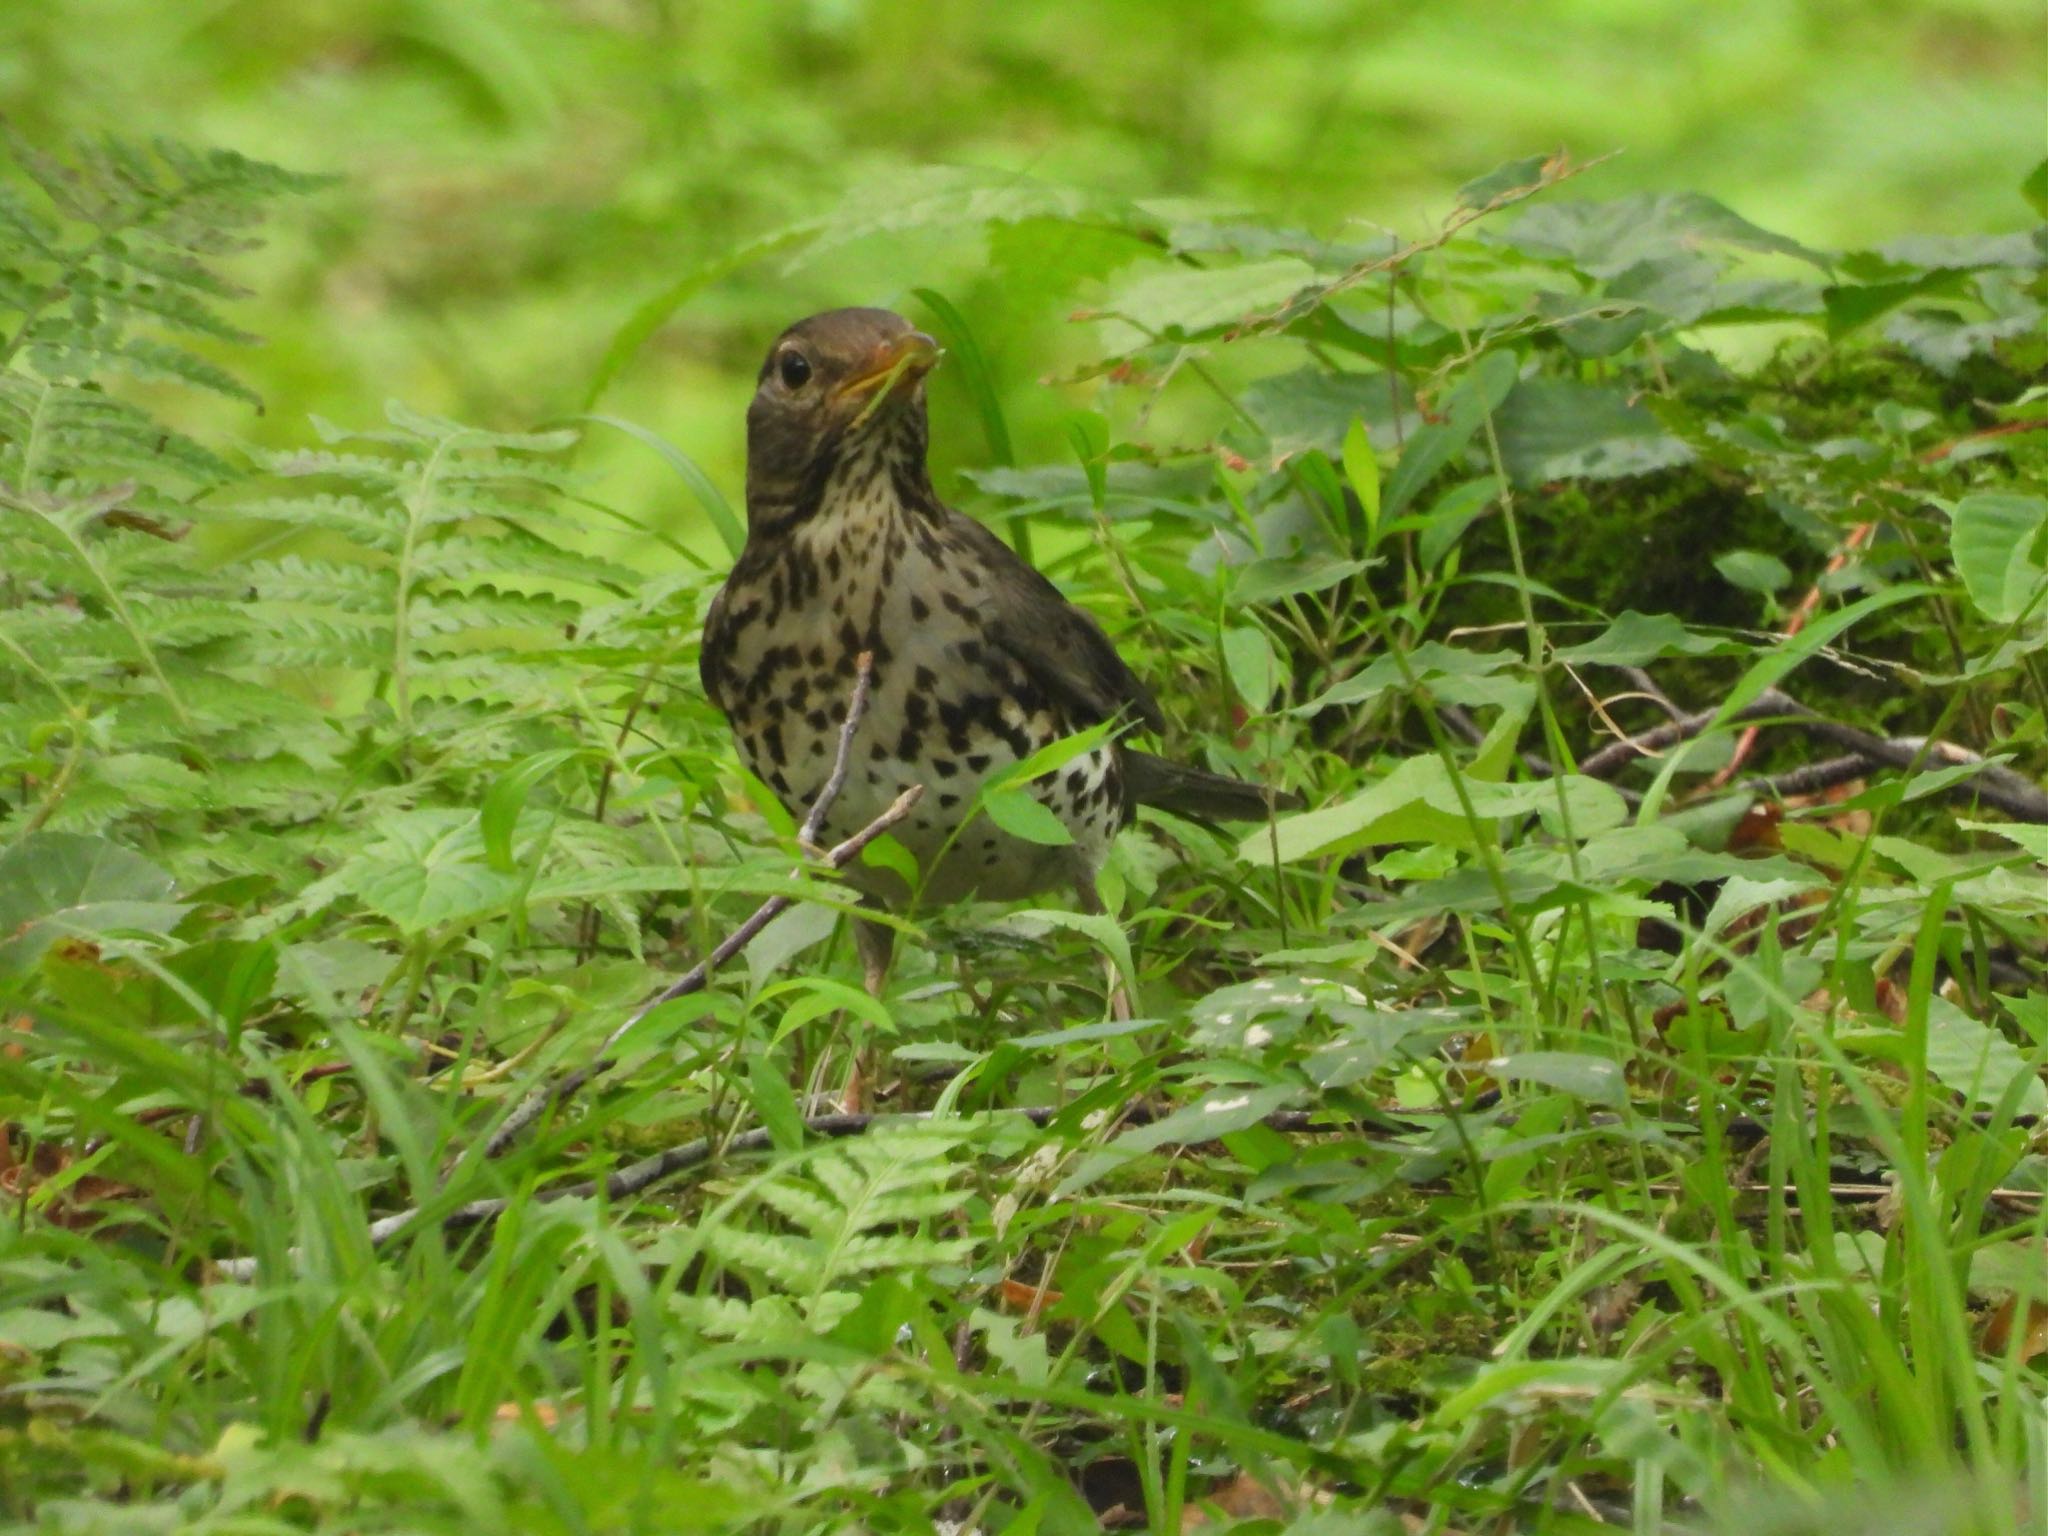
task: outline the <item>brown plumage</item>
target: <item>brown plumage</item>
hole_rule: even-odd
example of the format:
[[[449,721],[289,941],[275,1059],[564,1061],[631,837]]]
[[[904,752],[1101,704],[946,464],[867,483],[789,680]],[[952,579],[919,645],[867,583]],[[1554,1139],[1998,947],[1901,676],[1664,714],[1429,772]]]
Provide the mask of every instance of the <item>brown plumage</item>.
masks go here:
[[[927,791],[897,835],[919,862],[921,891],[876,866],[854,866],[847,877],[873,901],[1017,898],[1066,884],[1094,911],[1094,875],[1113,838],[1141,803],[1207,819],[1256,819],[1296,797],[1156,757],[1128,745],[1124,732],[1165,727],[1158,704],[1096,623],[986,528],[941,504],[929,481],[924,376],[939,359],[935,343],[888,310],[843,308],[792,325],[769,350],[748,415],[747,543],[707,616],[700,670],[707,693],[729,718],[743,761],[800,817],[826,781],[860,651],[873,654],[870,706],[854,740],[849,777],[825,824],[833,841],[866,824],[912,782]],[[1017,839],[971,811],[987,775],[1057,740],[1108,720],[1118,733],[1027,787],[1071,832],[1073,843],[1055,847]],[[879,985],[888,930],[862,925],[870,985]]]

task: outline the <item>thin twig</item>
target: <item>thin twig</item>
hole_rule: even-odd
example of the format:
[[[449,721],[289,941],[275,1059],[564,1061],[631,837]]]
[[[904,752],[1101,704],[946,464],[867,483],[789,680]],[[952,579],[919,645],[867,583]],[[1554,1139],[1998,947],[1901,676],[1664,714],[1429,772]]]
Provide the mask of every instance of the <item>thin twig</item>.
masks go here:
[[[1842,569],[1872,535],[1878,525],[1873,521],[1866,521],[1852,528],[1783,626],[1782,637],[1788,641],[1801,632],[1821,602],[1825,582]],[[1719,789],[1731,781],[1747,760],[1758,738],[1759,728],[1752,723],[1739,737],[1729,759],[1708,782],[1707,790]]]
[[[767,899],[696,966],[644,1003],[599,1044],[593,1061],[532,1092],[518,1104],[486,1142],[485,1157],[496,1158],[547,1112],[562,1105],[617,1063],[609,1053],[657,1007],[704,989],[712,972],[751,942],[767,924],[795,903],[793,897],[778,894]],[[840,732],[833,766],[799,830],[799,844],[808,852],[815,852],[825,818],[845,785],[854,737],[868,706],[872,669],[872,654],[862,651],[857,661],[854,687]],[[923,793],[922,785],[912,785],[869,824],[832,849],[817,852],[822,863],[835,870],[850,862],[871,842],[904,819]]]
[[[1664,725],[1613,743],[1590,754],[1578,764],[1578,772],[1587,777],[1607,779],[1639,758],[1659,756],[1673,747],[1696,738],[1722,717],[1718,708],[1683,714]],[[1770,689],[1749,705],[1725,718],[1731,724],[1787,714],[1788,697]]]
[[[1871,760],[1860,754],[1849,754],[1803,765],[1776,775],[1753,777],[1742,782],[1741,788],[1748,793],[1776,797],[1799,796],[1818,794],[1864,777],[1873,767]]]

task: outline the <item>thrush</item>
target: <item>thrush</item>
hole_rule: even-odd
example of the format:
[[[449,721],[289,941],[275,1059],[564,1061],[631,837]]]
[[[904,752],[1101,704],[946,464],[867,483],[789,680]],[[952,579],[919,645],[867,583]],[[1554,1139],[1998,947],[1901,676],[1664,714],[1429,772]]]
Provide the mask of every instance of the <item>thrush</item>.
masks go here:
[[[848,774],[823,826],[829,841],[863,828],[914,783],[926,792],[894,834],[917,862],[916,890],[890,869],[855,864],[846,876],[869,904],[1020,898],[1067,886],[1085,911],[1101,911],[1094,878],[1114,838],[1143,804],[1202,819],[1257,819],[1297,797],[1139,751],[1129,734],[1165,728],[1159,705],[1095,622],[987,528],[942,504],[929,479],[925,377],[941,357],[934,340],[888,310],[850,307],[814,315],[787,328],[768,351],[747,415],[746,542],[707,616],[699,669],[707,694],[729,720],[741,759],[795,817],[803,817],[827,783],[861,652],[872,656],[869,701],[852,742]],[[1025,787],[1067,829],[1072,842],[1055,846],[1016,837],[977,812],[977,793],[990,776],[1047,745],[1108,721],[1111,735]],[[870,991],[881,990],[893,930],[866,920],[855,929]]]

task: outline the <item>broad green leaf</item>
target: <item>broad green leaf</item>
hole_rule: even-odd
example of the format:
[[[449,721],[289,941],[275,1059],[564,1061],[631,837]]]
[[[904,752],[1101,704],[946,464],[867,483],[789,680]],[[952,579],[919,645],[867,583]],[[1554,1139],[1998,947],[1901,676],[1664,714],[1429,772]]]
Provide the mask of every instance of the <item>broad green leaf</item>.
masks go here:
[[[2016,1082],[2024,1078],[2015,1107],[2017,1114],[2040,1115],[2048,1111],[2048,1087],[2030,1067],[2020,1049],[1996,1029],[1972,1017],[1947,999],[1938,995],[1928,997],[1927,1068],[1932,1075],[1975,1108],[1995,1107]]]
[[[2041,612],[2040,592],[2048,577],[2048,498],[2018,493],[1986,491],[1965,496],[1955,503],[1951,517],[1951,547],[1956,569],[1972,601],[1990,618],[2001,623],[2013,622],[2030,609]]]
[[[1622,826],[1628,820],[1628,805],[1612,785],[1580,775],[1571,774],[1552,779],[1501,782],[1478,778],[1468,778],[1464,789],[1476,815],[1491,817],[1540,816],[1551,835],[1563,835],[1562,819],[1568,815],[1573,836],[1583,838]],[[1427,792],[1424,799],[1443,811],[1456,812],[1460,806],[1449,780]]]
[[[1498,1057],[1484,1063],[1484,1071],[1505,1081],[1534,1083],[1585,1101],[1616,1107],[1626,1102],[1626,1083],[1621,1064],[1611,1058],[1581,1053],[1553,1051],[1532,1051]]]
[[[1307,716],[1329,707],[1367,702],[1388,691],[1406,689],[1412,682],[1449,702],[1470,706],[1503,703],[1510,694],[1509,680],[1495,675],[1522,666],[1523,657],[1507,651],[1473,651],[1431,640],[1422,642],[1404,655],[1383,654],[1358,673],[1335,684],[1295,712]]]
[[[1127,987],[1136,992],[1137,978],[1128,936],[1121,921],[1110,913],[1088,913],[1049,908],[1045,909],[1026,909],[1012,914],[1005,924],[1020,931],[1060,928],[1083,934],[1115,964]]]
[[[1647,474],[1692,462],[1694,449],[1667,431],[1650,412],[1622,389],[1555,378],[1522,379],[1500,408],[1495,419],[1502,459],[1511,479],[1524,486],[1559,479],[1606,479]]]
[[[1596,276],[1613,277],[1644,261],[1716,245],[1765,254],[1786,255],[1825,269],[1828,259],[1794,240],[1760,228],[1713,199],[1696,193],[1643,194],[1608,201],[1546,202],[1531,208],[1505,234],[1488,237],[1536,253],[1562,258]]]
[[[1436,790],[1449,790],[1448,772],[1441,758],[1430,755],[1401,760],[1390,772],[1364,790],[1336,804],[1281,818],[1273,828],[1248,835],[1237,850],[1240,860],[1252,864],[1288,863],[1342,854],[1373,843],[1434,842],[1463,847],[1474,845],[1474,830],[1463,816],[1435,809]]]
[[[1261,558],[1236,568],[1229,595],[1233,605],[1244,606],[1273,603],[1280,599],[1325,590],[1370,568],[1374,562],[1366,559],[1349,559],[1325,552],[1298,556]]]
[[[1555,651],[1556,659],[1574,665],[1638,666],[1667,657],[1736,654],[1746,649],[1736,640],[1699,634],[1669,614],[1647,615],[1629,609],[1618,616],[1599,636]]]
[[[2015,844],[2041,863],[2048,863],[2048,826],[2024,823],[1990,823],[1961,819],[1957,825],[1965,830],[1995,834]]]
[[[1379,371],[1343,373],[1310,364],[1290,372],[1261,378],[1246,387],[1237,398],[1239,406],[1265,436],[1269,467],[1277,467],[1313,449],[1335,458],[1341,456],[1347,431],[1360,421],[1383,442],[1391,437],[1397,399],[1405,411],[1413,408],[1409,390],[1395,375]]]
[[[744,955],[749,974],[757,987],[765,982],[793,958],[831,937],[839,915],[828,907],[812,903],[799,903],[770,921],[746,948]]]
[[[1115,1145],[1120,1151],[1139,1152],[1166,1145],[1201,1144],[1260,1123],[1269,1114],[1288,1106],[1301,1096],[1301,1089],[1288,1085],[1213,1088],[1199,1100],[1177,1110],[1148,1125],[1133,1127],[1117,1137]]]
[[[47,830],[31,835],[0,856],[0,970],[26,968],[54,942],[71,937],[90,939],[126,932],[167,933],[189,908],[170,899],[175,890],[170,876],[139,854],[103,838]]]
[[[1782,590],[1791,583],[1792,574],[1783,561],[1768,553],[1748,550],[1735,550],[1716,557],[1714,563],[1716,569],[1727,582],[1743,590],[1764,594],[1771,594]]]
[[[1535,155],[1506,162],[1489,172],[1462,185],[1456,193],[1456,201],[1460,207],[1471,209],[1485,208],[1505,198],[1536,189],[1543,184],[1547,167],[1551,164],[1551,156]]]
[[[1417,541],[1417,557],[1424,569],[1434,569],[1460,541],[1468,527],[1498,501],[1503,487],[1496,477],[1490,475],[1449,488],[1421,516],[1422,528]]]
[[[1103,325],[1103,344],[1110,352],[1125,352],[1148,344],[1156,337],[1190,336],[1230,325],[1282,304],[1316,279],[1315,268],[1296,257],[1281,258],[1208,268],[1155,269],[1112,292],[1099,306],[1100,313],[1112,318]]]
[[[1003,786],[990,790],[985,789],[980,800],[981,807],[995,825],[1011,835],[1030,843],[1058,847],[1072,843],[1072,834],[1052,811],[1027,791],[1017,787]]]

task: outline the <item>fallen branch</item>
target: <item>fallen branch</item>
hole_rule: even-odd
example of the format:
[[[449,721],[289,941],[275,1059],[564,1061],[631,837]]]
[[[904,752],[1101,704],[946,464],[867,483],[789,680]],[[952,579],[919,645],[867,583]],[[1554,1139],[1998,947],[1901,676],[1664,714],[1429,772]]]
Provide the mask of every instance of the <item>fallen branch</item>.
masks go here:
[[[1683,714],[1664,725],[1611,744],[1589,755],[1577,767],[1587,777],[1606,779],[1640,758],[1657,756],[1699,736],[1714,724],[1781,722],[1848,751],[1848,755],[1769,778],[1752,780],[1745,786],[1759,792],[1807,793],[1847,781],[1870,769],[1884,767],[1911,770],[1926,766],[1970,766],[1975,770],[1968,778],[1950,786],[1946,793],[1970,797],[2016,820],[2048,824],[2048,793],[2027,778],[1952,742],[1922,738],[1887,738],[1818,714],[1781,690],[1770,689],[1745,708],[1723,717],[1718,708]],[[1709,792],[1727,782],[1719,773],[1708,785]]]

